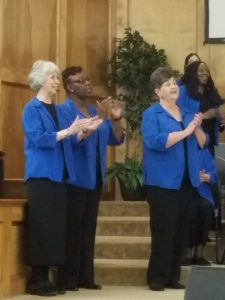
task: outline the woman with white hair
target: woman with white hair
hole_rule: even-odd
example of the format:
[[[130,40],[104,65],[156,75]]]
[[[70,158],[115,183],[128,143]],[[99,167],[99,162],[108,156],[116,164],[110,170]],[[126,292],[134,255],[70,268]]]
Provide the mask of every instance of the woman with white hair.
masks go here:
[[[29,85],[37,94],[24,107],[22,119],[25,138],[24,144],[25,160],[25,182],[28,200],[27,207],[27,264],[32,267],[31,276],[27,286],[27,291],[31,294],[42,296],[53,296],[65,292],[57,289],[49,280],[49,266],[59,266],[64,264],[65,256],[65,235],[66,213],[66,191],[64,182],[68,179],[73,181],[76,178],[75,169],[73,164],[72,145],[78,143],[82,130],[87,128],[93,121],[90,119],[79,120],[77,117],[69,127],[61,109],[54,104],[53,100],[56,95],[60,85],[59,78],[59,68],[52,62],[48,61],[38,60],[33,65],[29,77]]]

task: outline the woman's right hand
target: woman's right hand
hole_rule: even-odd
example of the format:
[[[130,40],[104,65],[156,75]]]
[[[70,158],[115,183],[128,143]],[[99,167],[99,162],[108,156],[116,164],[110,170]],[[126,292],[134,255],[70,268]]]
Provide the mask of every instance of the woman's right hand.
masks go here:
[[[80,119],[79,116],[77,116],[70,126],[66,129],[61,130],[56,133],[56,141],[60,141],[73,135],[77,135],[79,141],[81,136],[85,137],[87,132],[92,132],[92,131],[97,129],[100,124],[101,124],[102,121],[103,120],[98,117],[97,116],[92,118],[84,118]],[[81,134],[82,132],[82,136]]]
[[[203,117],[202,113],[199,113],[195,114],[195,115],[193,119],[188,125],[185,130],[187,130],[185,131],[189,134],[187,135],[191,135],[196,129],[197,128],[201,125]]]
[[[79,131],[84,130],[92,123],[93,123],[93,118],[84,118],[80,119],[78,115],[73,122],[67,129],[68,134],[69,136],[72,135],[77,134]]]

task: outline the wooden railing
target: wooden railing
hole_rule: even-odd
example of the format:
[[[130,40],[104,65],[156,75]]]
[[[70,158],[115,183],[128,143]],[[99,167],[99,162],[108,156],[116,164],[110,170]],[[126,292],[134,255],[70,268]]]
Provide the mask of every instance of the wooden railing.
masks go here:
[[[9,297],[25,293],[25,288],[28,270],[24,262],[24,222],[25,206],[26,200],[22,199],[0,199],[0,298]]]

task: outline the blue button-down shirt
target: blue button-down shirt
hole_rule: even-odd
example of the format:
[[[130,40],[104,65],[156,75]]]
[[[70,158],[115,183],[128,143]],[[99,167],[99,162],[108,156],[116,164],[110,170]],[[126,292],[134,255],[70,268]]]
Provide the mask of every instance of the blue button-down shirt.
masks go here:
[[[167,111],[163,109],[161,105],[157,103],[148,108],[143,114],[142,124],[141,128],[143,140],[143,165],[144,181],[146,185],[158,186],[163,188],[174,189],[179,189],[183,179],[185,168],[185,163],[184,142],[181,141],[168,148],[166,146],[168,136],[171,132],[182,131],[181,124],[170,115]],[[194,134],[187,137],[188,163],[188,170],[190,179],[193,186],[198,187],[200,182],[199,177],[198,154],[198,144]],[[185,128],[195,116],[185,108],[180,108],[182,118],[182,122]]]
[[[119,142],[113,134],[111,122],[108,120],[104,120],[97,130],[96,130],[82,142],[78,145],[73,148],[73,155],[75,163],[76,175],[76,180],[72,181],[70,179],[69,183],[77,186],[90,189],[94,189],[96,186],[97,154],[99,157],[101,177],[104,179],[105,171],[106,151],[107,145],[115,146],[121,144],[124,139],[124,135]],[[65,102],[59,106],[64,110],[71,122],[78,116],[81,118],[84,118],[84,116],[80,111],[75,104],[71,99],[67,98]],[[91,105],[88,106],[89,113],[91,116],[95,116],[97,112],[95,107]],[[99,151],[99,153],[96,152]]]
[[[57,126],[47,110],[35,96],[26,104],[23,111],[22,120],[25,138],[24,139],[25,167],[25,180],[32,178],[48,178],[51,180],[59,182],[62,181],[65,169],[67,169],[68,176],[71,180],[75,180],[76,177],[73,159],[71,140],[67,138],[60,142],[56,141],[56,134],[58,130]],[[60,129],[64,129],[68,127],[68,123],[66,117],[63,112],[59,107],[55,106]],[[74,141],[78,142],[74,137]]]

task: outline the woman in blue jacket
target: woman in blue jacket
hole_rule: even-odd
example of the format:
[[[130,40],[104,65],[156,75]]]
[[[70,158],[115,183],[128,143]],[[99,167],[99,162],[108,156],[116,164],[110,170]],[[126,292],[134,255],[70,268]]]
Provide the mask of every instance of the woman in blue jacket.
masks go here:
[[[194,115],[184,108],[179,108],[176,103],[178,96],[178,87],[174,78],[172,70],[168,68],[158,68],[151,76],[151,82],[159,99],[159,103],[153,105],[146,110],[143,114],[142,124],[141,128],[143,140],[143,164],[144,180],[147,192],[147,199],[150,210],[151,251],[147,273],[147,281],[151,290],[162,291],[166,287],[177,289],[184,288],[179,282],[182,251],[185,245],[190,205],[195,189],[199,184],[198,147],[203,147],[205,144],[206,137],[200,126],[202,119],[201,113]]]
[[[204,131],[208,134],[209,139],[207,147],[214,158],[214,146],[218,145],[218,133],[224,128],[220,126],[220,118],[219,107],[223,102],[223,101],[214,85],[214,83],[211,77],[209,69],[205,62],[199,61],[195,61],[186,67],[184,75],[181,80],[184,84],[179,86],[180,93],[178,101],[178,104],[184,106],[194,113],[201,112],[203,113],[204,119],[202,123],[202,127]]]
[[[110,99],[105,99],[100,105],[101,117],[107,116],[96,130],[88,130],[84,132],[84,137],[83,141],[73,148],[73,155],[77,177],[73,180],[68,180],[68,200],[67,245],[66,262],[64,267],[59,274],[58,281],[58,285],[67,290],[78,290],[79,287],[90,289],[99,289],[102,287],[94,282],[94,249],[96,228],[98,209],[101,192],[105,171],[106,151],[107,145],[115,146],[123,143],[123,129],[120,123],[122,112],[122,108],[118,102]],[[84,74],[81,67],[72,66],[65,69],[62,74],[63,85],[67,94],[67,98],[61,106],[71,121],[77,116],[81,119],[88,117],[93,117],[97,115],[96,107],[90,104],[88,99],[91,92],[90,80]]]
[[[216,169],[215,162],[210,152],[206,149],[200,149],[199,152],[199,169],[200,183],[197,188],[195,196],[192,202],[191,212],[191,216],[190,231],[188,237],[187,248],[185,252],[185,258],[182,262],[182,265],[193,265],[191,264],[209,266],[210,262],[204,258],[203,251],[205,245],[207,241],[208,234],[212,225],[214,214],[215,201],[212,192],[212,187],[217,181],[217,174]]]
[[[78,141],[74,135],[85,128],[89,121],[76,119],[69,127],[65,117],[61,109],[54,104],[53,100],[59,88],[59,69],[55,64],[49,61],[38,60],[33,65],[29,77],[29,85],[37,94],[24,107],[22,119],[24,134],[25,172],[25,182],[28,200],[27,207],[27,264],[32,267],[31,277],[28,283],[27,289],[29,293],[42,296],[51,296],[64,292],[58,290],[49,280],[48,274],[49,266],[56,266],[63,265],[65,260],[65,240],[66,208],[66,196],[65,179],[76,180],[75,169],[73,163],[73,157],[70,136],[74,136],[72,141],[75,145]]]

